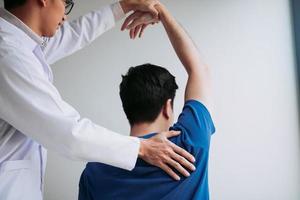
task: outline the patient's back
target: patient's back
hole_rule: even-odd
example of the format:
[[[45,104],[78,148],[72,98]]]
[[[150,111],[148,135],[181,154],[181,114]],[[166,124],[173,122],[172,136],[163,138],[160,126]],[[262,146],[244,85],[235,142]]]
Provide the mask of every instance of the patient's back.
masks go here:
[[[203,104],[194,100],[190,100],[185,103],[184,108],[177,121],[169,130],[181,130],[181,135],[169,139],[174,143],[187,150],[195,156],[196,160],[195,164],[196,170],[192,172],[190,177],[186,178],[182,176],[180,181],[174,180],[158,167],[152,166],[140,159],[137,160],[136,166],[132,171],[128,171],[114,167],[99,163],[88,163],[81,176],[79,194],[79,200],[156,200],[171,200],[178,199],[182,200],[187,199],[209,200],[208,177],[208,164],[210,140],[211,136],[215,131],[214,125],[209,112]],[[157,133],[152,133],[142,137],[145,138],[151,137]]]

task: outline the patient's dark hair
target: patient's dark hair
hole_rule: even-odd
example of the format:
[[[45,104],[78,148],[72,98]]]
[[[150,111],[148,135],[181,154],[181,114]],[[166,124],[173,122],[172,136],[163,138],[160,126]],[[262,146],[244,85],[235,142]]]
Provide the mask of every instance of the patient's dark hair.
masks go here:
[[[4,7],[6,10],[10,10],[16,8],[25,4],[26,2],[26,0],[4,0]]]
[[[122,102],[123,108],[127,117],[129,121],[130,125],[132,125],[143,122],[152,122],[156,119],[160,112],[163,106],[168,99],[172,99],[172,107],[175,96],[176,90],[178,87],[176,83],[175,78],[169,71],[162,67],[150,64],[145,64],[135,67],[131,67],[125,76],[122,76],[122,81],[120,85],[120,95]]]

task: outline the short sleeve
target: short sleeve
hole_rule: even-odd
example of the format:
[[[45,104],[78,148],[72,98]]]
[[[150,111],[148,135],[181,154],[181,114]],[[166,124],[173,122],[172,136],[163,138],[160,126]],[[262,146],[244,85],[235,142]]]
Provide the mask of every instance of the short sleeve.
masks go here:
[[[180,138],[182,142],[186,145],[191,146],[195,148],[200,148],[209,149],[211,135],[215,132],[215,127],[213,121],[209,112],[205,106],[201,102],[194,100],[190,100],[186,102],[182,112],[179,116],[178,121],[174,125],[174,126],[169,129],[174,130],[181,130]]]

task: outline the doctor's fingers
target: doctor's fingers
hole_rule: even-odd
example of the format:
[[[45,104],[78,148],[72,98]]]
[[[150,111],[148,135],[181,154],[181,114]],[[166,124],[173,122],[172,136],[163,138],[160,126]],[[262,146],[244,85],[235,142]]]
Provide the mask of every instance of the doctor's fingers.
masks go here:
[[[134,31],[134,39],[135,39],[137,35],[138,35],[142,28],[142,25],[140,25],[136,27]]]
[[[191,171],[195,171],[196,168],[195,167],[192,163],[187,160],[182,156],[181,156],[176,152],[172,153],[171,152],[170,156],[172,160],[169,164],[170,164],[177,169],[178,168],[179,168],[178,164],[182,167],[183,167]],[[173,162],[176,162],[176,165],[174,166],[175,163]],[[181,174],[185,175],[184,173]]]
[[[135,29],[132,29],[129,31],[130,39],[134,39],[134,35]]]
[[[193,155],[188,152],[184,149],[176,145],[170,141],[168,140],[167,142],[168,144],[173,150],[174,151],[181,156],[186,159],[190,161],[191,162],[195,162],[195,159]],[[181,134],[181,132],[179,131],[169,131],[161,133],[162,134],[166,137],[169,138],[177,136]]]
[[[143,24],[147,25],[150,24],[154,25],[155,23],[159,23],[159,21],[155,19],[151,19],[149,18],[145,15],[141,16],[140,18],[134,19],[128,26],[127,24],[127,29],[131,29]]]
[[[132,29],[130,29],[129,34],[131,39],[135,39],[142,27],[142,25],[140,25]]]
[[[137,19],[143,15],[143,12],[137,11],[136,11],[135,12],[128,16],[124,21],[121,28],[122,31],[126,29],[128,29],[128,25],[131,23],[132,23],[133,20]]]
[[[129,31],[130,39],[135,39],[135,34],[137,27],[133,29],[132,29]]]
[[[154,18],[148,13],[143,13],[138,11],[136,12],[135,12],[126,18],[121,28],[122,31],[126,29],[128,29],[127,30],[136,28],[136,27],[144,24],[145,25],[151,24],[153,25],[160,22],[159,21],[159,20],[155,18]]]
[[[192,162],[193,164],[195,161],[195,159],[193,155],[192,155],[184,149],[178,146],[170,141],[168,141],[169,146],[171,146],[171,147],[176,154],[174,154],[174,158],[176,158],[176,160],[181,162],[186,163],[184,164]],[[189,160],[190,162],[188,162]]]
[[[174,179],[178,181],[180,180],[180,177],[166,164],[163,163],[159,166],[157,167],[159,167],[164,171],[170,176]]]
[[[141,38],[143,35],[144,31],[148,25],[144,25],[146,24],[142,25],[142,27],[139,34],[139,38]]]
[[[181,132],[179,131],[166,131],[161,133],[164,135],[165,135],[165,137],[169,138],[177,136],[181,134]]]
[[[190,173],[178,162],[177,161],[170,158],[169,161],[168,159],[166,165],[167,163],[170,167],[171,166],[178,171],[178,172],[186,177],[189,177],[190,175]]]
[[[135,39],[138,35],[139,38],[141,38],[143,34],[145,29],[148,25],[147,25],[144,24],[140,25],[136,27],[135,28],[130,30],[129,34],[131,39]]]

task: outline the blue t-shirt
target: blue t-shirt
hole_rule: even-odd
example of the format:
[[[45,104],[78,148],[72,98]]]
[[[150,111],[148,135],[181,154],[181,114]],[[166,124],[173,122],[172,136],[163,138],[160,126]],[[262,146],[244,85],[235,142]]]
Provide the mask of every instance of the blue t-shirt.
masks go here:
[[[210,140],[211,136],[215,131],[215,128],[209,112],[203,104],[198,101],[190,100],[186,102],[182,112],[179,117],[178,120],[170,130],[181,130],[181,135],[169,139],[172,142],[185,149],[195,156],[196,160],[195,165],[197,170],[192,172],[190,177],[186,178],[182,176],[180,181],[175,181],[158,167],[152,166],[141,159],[138,159],[135,167],[132,171],[128,171],[114,167],[99,163],[88,163],[81,176],[79,187],[79,200],[177,200],[209,200],[208,177],[208,164]],[[149,138],[156,134],[150,134],[142,137]]]

